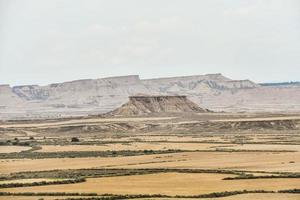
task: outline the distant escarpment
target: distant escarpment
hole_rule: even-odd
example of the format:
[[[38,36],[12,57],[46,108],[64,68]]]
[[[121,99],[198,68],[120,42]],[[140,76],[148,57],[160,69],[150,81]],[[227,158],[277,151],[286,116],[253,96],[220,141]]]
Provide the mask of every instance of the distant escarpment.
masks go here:
[[[173,96],[180,95],[186,96],[192,101],[204,108],[216,111],[241,112],[262,112],[269,111],[274,112],[278,111],[291,112],[300,111],[300,85],[296,84],[291,85],[279,86],[275,84],[265,86],[257,84],[249,80],[233,80],[226,77],[221,74],[209,74],[203,75],[148,79],[140,79],[138,75],[92,79],[78,80],[61,83],[56,83],[44,86],[34,85],[30,85],[10,87],[9,85],[0,85],[0,119],[50,118],[74,116],[80,116],[106,113],[116,109],[128,101],[128,97],[138,95],[136,94]]]

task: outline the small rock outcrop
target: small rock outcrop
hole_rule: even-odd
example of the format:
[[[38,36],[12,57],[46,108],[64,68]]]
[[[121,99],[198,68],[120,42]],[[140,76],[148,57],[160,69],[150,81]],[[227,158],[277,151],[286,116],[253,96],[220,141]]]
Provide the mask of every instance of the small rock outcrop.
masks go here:
[[[202,108],[193,102],[189,100],[186,96],[165,96],[159,95],[161,96],[129,96],[129,102],[124,104],[120,107],[109,113],[109,114],[114,115],[132,116],[133,115],[144,115],[154,113],[169,113],[190,112],[199,113],[204,112],[208,112],[208,110]]]

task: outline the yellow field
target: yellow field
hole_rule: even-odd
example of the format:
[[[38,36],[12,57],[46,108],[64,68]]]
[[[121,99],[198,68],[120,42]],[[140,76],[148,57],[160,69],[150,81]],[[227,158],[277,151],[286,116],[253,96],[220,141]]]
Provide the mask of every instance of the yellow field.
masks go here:
[[[300,152],[300,145],[293,145],[275,144],[234,144],[230,145],[218,145],[222,147],[219,148],[238,150],[250,150],[267,151],[296,151]]]
[[[29,159],[4,159],[0,161],[0,173],[7,173],[23,171],[37,171],[59,169],[74,169],[99,167],[126,168],[194,168],[217,169],[233,169],[259,171],[276,171],[299,172],[300,166],[300,153],[298,152],[279,153],[257,152],[187,152],[185,153],[163,154],[121,157],[109,157],[105,158],[101,157],[95,158],[68,158],[46,159],[37,159],[33,160]]]
[[[245,145],[237,144],[225,144],[203,143],[177,143],[149,142],[133,142],[129,143],[122,143],[99,145],[66,145],[62,146],[56,145],[41,145],[42,149],[38,150],[38,152],[53,152],[76,151],[105,151],[112,150],[116,151],[127,150],[131,151],[136,150],[166,150],[170,149],[187,150],[210,150],[223,149],[244,150],[248,150],[271,151],[281,151],[279,150],[288,151],[300,151],[300,145],[283,145],[261,144],[243,144]]]
[[[300,184],[300,179],[264,179],[242,180],[222,180],[223,178],[228,177],[228,175],[218,174],[201,173],[197,174],[193,173],[160,173],[156,174],[140,175],[99,178],[91,178],[87,179],[87,182],[74,184],[41,186],[18,188],[1,189],[0,191],[17,192],[75,192],[95,192],[99,194],[109,193],[114,194],[155,194],[178,195],[190,195],[205,194],[215,192],[243,190],[245,189],[250,190],[271,190],[292,189],[298,187]]]
[[[271,175],[279,176],[278,172],[295,172],[300,173],[300,140],[299,131],[289,126],[299,127],[299,121],[283,123],[268,123],[268,127],[256,127],[255,123],[247,129],[239,129],[227,121],[258,121],[298,120],[299,116],[271,115],[242,115],[220,114],[208,113],[208,118],[202,115],[192,116],[187,115],[172,117],[111,118],[87,118],[10,122],[1,122],[0,129],[7,129],[0,137],[1,141],[13,140],[16,136],[21,144],[29,144],[38,150],[20,155],[21,159],[6,159],[7,157],[14,158],[15,154],[1,155],[0,164],[0,175],[11,179],[18,178],[18,180],[0,181],[0,184],[17,183],[26,183],[59,180],[47,177],[58,177],[65,172],[40,173],[36,171],[103,168],[112,169],[122,169],[122,173],[126,173],[128,169],[145,169],[158,168],[165,169],[168,173],[163,173],[121,176],[99,177],[93,170],[78,172],[68,171],[68,176],[61,176],[73,178],[84,177],[87,182],[26,187],[2,188],[0,192],[47,192],[86,193],[91,192],[101,194],[108,193],[124,195],[129,194],[163,194],[172,196],[177,195],[196,195],[227,191],[256,190],[274,191],[299,188],[300,184],[300,178],[282,178],[222,180],[222,178],[236,176],[231,174],[209,173],[183,173],[173,172],[169,169],[206,169],[239,170],[257,176]],[[146,150],[161,151],[169,149],[175,149],[183,151],[176,153],[153,154],[134,156],[122,156],[116,153],[114,157],[86,157],[80,158],[78,153],[67,153],[63,152],[94,151],[141,151]],[[208,198],[212,200],[274,200],[284,199],[291,200],[300,200],[300,194],[265,194],[245,194],[219,198]],[[68,196],[0,196],[0,199],[11,200],[36,200],[42,198],[46,200],[64,199]],[[32,147],[12,146],[0,146],[0,153],[8,153],[19,152],[30,149]],[[70,156],[73,158],[54,158],[30,159],[36,157],[36,153],[56,152],[61,156]],[[22,176],[10,174],[9,173],[31,171],[30,176],[26,173]],[[79,142],[71,142],[71,137],[77,137]],[[23,179],[21,177],[40,177],[42,178]],[[165,200],[168,198],[149,198],[155,200]],[[120,131],[117,121],[122,124]],[[90,156],[90,152],[83,155]],[[153,129],[149,128],[153,123]],[[177,197],[171,200],[179,200]]]
[[[38,152],[52,152],[75,151],[102,151],[115,150],[113,151],[128,150],[132,151],[135,150],[166,150],[170,149],[191,150],[212,150],[216,147],[220,146],[220,144],[202,143],[163,143],[153,142],[149,143],[145,142],[133,142],[131,143],[119,143],[115,144],[95,145],[67,145],[63,146],[53,145],[43,145],[41,150],[38,150]],[[235,146],[230,144],[226,145],[221,144],[222,148],[224,146],[230,147]]]
[[[275,193],[277,194],[244,194],[236,195],[228,197],[214,198],[209,198],[209,200],[251,200],[255,199],[260,200],[299,200],[299,194],[281,194]],[[78,198],[81,196],[0,196],[0,200],[37,200],[41,198],[45,200],[52,200],[68,198]],[[145,198],[138,198],[134,200],[195,200],[195,198]]]
[[[19,146],[0,146],[0,153],[7,153],[18,152],[25,151],[31,149],[31,147]]]

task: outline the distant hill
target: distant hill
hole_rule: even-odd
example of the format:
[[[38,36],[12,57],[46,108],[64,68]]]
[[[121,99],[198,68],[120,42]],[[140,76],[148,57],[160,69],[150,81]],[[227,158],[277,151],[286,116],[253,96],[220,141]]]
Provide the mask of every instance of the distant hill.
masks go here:
[[[300,111],[300,87],[296,84],[285,84],[285,88],[280,85],[257,84],[249,80],[233,80],[220,74],[209,74],[203,75],[147,79],[140,79],[138,75],[92,79],[78,80],[61,83],[56,83],[44,86],[34,85],[28,85],[11,87],[8,85],[0,85],[0,119],[49,118],[72,116],[77,116],[106,113],[119,107],[128,101],[128,97],[139,94],[152,95],[182,95],[186,96],[201,107],[216,111],[242,112],[277,111]]]
[[[192,101],[188,100],[186,96],[168,96],[164,95],[154,96],[148,96],[150,95],[143,96],[130,96],[128,102],[124,104],[120,107],[109,113],[109,114],[114,115],[130,116],[133,115],[143,115],[157,113],[178,113],[182,112],[197,113],[201,113],[208,112],[208,110],[200,108],[199,106]]]

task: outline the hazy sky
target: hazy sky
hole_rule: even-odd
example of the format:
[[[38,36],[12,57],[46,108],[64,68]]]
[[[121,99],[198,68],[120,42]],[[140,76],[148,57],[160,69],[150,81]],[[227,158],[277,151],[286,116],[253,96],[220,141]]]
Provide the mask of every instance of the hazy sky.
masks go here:
[[[80,79],[122,75],[137,74],[144,78],[213,73],[221,73],[233,79],[249,79],[259,82],[288,81],[300,81],[300,0],[294,0],[79,0],[0,0],[0,84],[6,83],[11,85],[30,84],[45,84]]]

